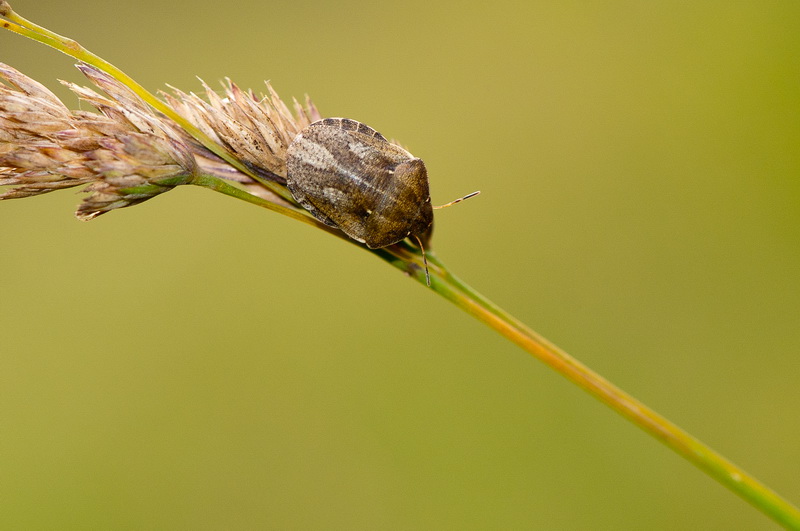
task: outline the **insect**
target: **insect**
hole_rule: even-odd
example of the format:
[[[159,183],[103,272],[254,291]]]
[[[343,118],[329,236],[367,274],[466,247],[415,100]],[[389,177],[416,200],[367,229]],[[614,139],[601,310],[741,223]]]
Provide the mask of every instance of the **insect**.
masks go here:
[[[429,230],[433,222],[433,209],[445,207],[478,194],[476,192],[440,207],[432,207],[426,168],[423,161],[399,146],[390,142],[375,130],[357,121],[345,118],[327,118],[312,123],[297,135],[287,149],[287,186],[297,202],[323,223],[340,229],[348,236],[372,249],[383,248],[413,236],[422,250],[428,286],[430,282],[424,250],[420,236]]]

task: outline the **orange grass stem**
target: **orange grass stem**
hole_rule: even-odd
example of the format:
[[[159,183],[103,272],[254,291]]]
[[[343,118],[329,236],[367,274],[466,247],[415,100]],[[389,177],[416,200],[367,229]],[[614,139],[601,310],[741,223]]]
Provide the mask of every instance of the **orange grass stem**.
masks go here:
[[[442,296],[513,342],[533,356],[559,373],[692,463],[787,529],[800,530],[800,510],[791,504],[758,480],[708,446],[611,383],[532,330],[456,277],[438,260],[434,253],[429,252],[427,258],[430,265],[431,288]],[[409,268],[407,263],[384,256],[383,258],[424,284],[425,278],[417,264]]]
[[[540,360],[653,436],[743,498],[765,514],[788,529],[800,530],[800,511],[767,487],[713,450],[606,380],[545,339],[451,274],[432,252],[427,252],[432,289]],[[258,177],[227,151],[116,67],[85,49],[73,40],[61,36],[30,22],[16,14],[5,0],[0,0],[0,16],[7,18],[2,23],[4,28],[48,45],[79,60],[97,67],[127,86],[155,109],[172,119],[202,144],[234,167],[255,179],[285,199],[288,191]],[[284,214],[323,229],[357,245],[338,231],[322,225],[305,212],[264,200],[214,177],[198,175],[191,184],[199,185]],[[420,250],[407,243],[399,243],[388,248],[371,250],[361,246],[422,283],[427,283]]]

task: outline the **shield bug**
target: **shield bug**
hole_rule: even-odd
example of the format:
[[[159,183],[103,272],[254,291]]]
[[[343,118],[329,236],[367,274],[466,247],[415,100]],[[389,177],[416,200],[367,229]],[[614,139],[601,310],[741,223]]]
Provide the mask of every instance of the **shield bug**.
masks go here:
[[[372,249],[381,248],[394,244],[408,237],[415,238],[425,257],[420,238],[433,224],[433,208],[430,200],[427,172],[423,161],[399,146],[390,142],[375,130],[359,122],[344,118],[326,118],[313,123],[298,133],[289,146],[287,152],[287,186],[295,200],[323,223],[340,229],[348,236]]]

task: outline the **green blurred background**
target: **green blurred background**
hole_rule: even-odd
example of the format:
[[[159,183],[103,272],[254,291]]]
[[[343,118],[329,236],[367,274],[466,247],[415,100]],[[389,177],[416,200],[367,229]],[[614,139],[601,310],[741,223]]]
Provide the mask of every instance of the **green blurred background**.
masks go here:
[[[0,203],[0,350],[0,524],[6,529],[775,529],[769,520],[652,439],[494,333],[377,259],[307,226],[203,189],[182,188],[145,204],[81,224],[71,216],[81,197],[71,192]],[[409,2],[393,5],[370,2],[126,2],[15,1],[18,12],[89,47],[154,91],[168,83],[189,91],[228,75],[242,86],[260,89],[268,78],[285,98],[310,93],[324,115],[355,118],[400,141],[427,163],[436,204],[481,188],[481,197],[437,215],[437,255],[469,283],[593,368],[729,457],[794,502],[800,504],[800,277],[800,4],[796,2]],[[0,34],[0,59],[58,90],[72,108],[78,104],[55,80],[83,81],[67,57],[6,31]]]

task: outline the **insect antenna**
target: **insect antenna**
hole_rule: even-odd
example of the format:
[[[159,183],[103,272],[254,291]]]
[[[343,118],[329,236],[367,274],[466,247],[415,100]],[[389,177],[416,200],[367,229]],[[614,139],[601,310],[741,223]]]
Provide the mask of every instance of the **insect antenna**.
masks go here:
[[[427,287],[431,286],[429,273],[428,264],[424,247],[419,237],[415,234],[414,236],[421,250],[425,269]]]
[[[432,209],[440,209],[451,206],[465,200],[480,194],[480,191],[476,191],[442,205],[438,206],[433,206]]]
[[[427,259],[424,247],[419,237],[415,234],[414,236],[421,250],[424,266],[425,267],[426,281],[428,288],[431,285]],[[480,191],[476,191],[442,205],[438,206],[433,206],[432,209],[440,209],[451,206],[455,204],[480,194]]]

